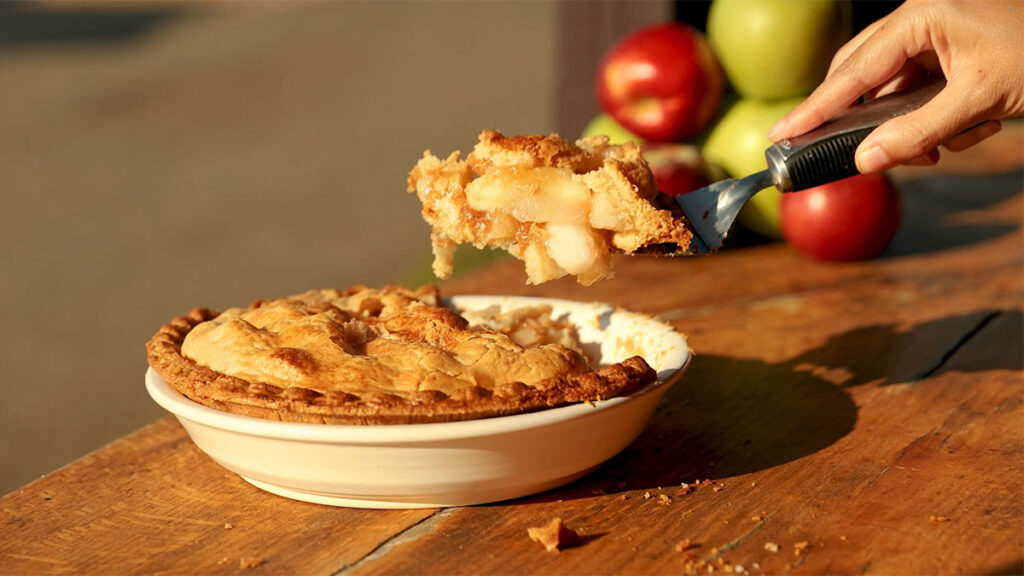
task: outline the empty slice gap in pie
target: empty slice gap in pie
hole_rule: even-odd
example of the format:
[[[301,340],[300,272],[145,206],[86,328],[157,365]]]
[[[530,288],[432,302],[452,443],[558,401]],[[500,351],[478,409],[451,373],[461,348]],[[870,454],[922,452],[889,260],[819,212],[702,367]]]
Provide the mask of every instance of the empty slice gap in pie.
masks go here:
[[[680,210],[658,193],[653,175],[635,143],[612,145],[606,136],[590,136],[571,143],[555,135],[526,135],[507,137],[493,130],[481,132],[478,143],[464,160],[458,150],[442,160],[427,150],[408,176],[407,191],[416,193],[422,204],[422,215],[431,228],[434,274],[442,279],[451,276],[455,250],[459,244],[503,249],[524,262],[529,283],[537,284],[571,274],[584,286],[612,276],[611,253],[686,252],[693,237],[692,229]]]
[[[463,420],[527,412],[578,402],[591,402],[630,393],[656,380],[656,372],[638,355],[602,367],[587,355],[572,324],[552,317],[550,306],[537,305],[510,310],[473,311],[473,323],[443,302],[435,286],[413,290],[393,285],[378,289],[358,286],[345,290],[315,290],[288,297],[255,302],[247,308],[231,308],[220,313],[200,307],[163,325],[147,344],[148,364],[175,390],[194,401],[222,411],[275,420],[336,424],[396,424]]]

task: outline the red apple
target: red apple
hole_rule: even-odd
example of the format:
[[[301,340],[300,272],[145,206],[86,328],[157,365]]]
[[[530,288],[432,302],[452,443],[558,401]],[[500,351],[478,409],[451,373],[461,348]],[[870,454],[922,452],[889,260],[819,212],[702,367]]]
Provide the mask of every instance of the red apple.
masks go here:
[[[866,260],[877,257],[889,246],[899,226],[901,214],[901,202],[898,190],[884,173],[858,175],[806,190],[781,195],[780,220],[783,237],[788,243],[805,254],[821,260],[844,261]]]
[[[708,185],[713,181],[713,169],[705,160],[698,146],[683,144],[661,143],[654,144],[646,143],[641,146],[641,151],[655,178],[659,191],[666,195],[674,196],[684,194]]]
[[[604,56],[600,63],[596,80],[596,88],[599,105],[621,125],[644,140],[655,142],[683,141],[699,133],[714,116],[724,92],[724,77],[715,55],[703,35],[692,27],[679,23],[668,23],[642,29],[620,40]]]

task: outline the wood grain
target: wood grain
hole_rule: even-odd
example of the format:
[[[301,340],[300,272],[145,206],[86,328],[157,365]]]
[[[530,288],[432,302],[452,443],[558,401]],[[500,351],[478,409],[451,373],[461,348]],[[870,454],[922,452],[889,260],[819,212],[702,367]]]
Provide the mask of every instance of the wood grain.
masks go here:
[[[213,463],[195,448],[175,421],[167,418],[0,499],[0,573],[65,574],[147,573],[390,574],[626,574],[734,573],[859,574],[1021,573],[1024,568],[1024,232],[1022,126],[1013,125],[960,160],[952,172],[899,171],[906,206],[904,225],[889,255],[869,263],[831,264],[807,260],[780,243],[736,248],[708,258],[616,259],[617,278],[586,289],[564,281],[526,287],[520,263],[504,261],[444,285],[447,293],[513,293],[600,300],[659,315],[688,336],[696,355],[688,374],[667,395],[644,433],[634,444],[586,478],[560,489],[511,502],[447,510],[365,511],[303,504],[263,493]],[[527,530],[558,517],[583,536],[579,546],[550,553],[527,537]],[[1009,148],[1018,163],[1005,160]]]
[[[962,199],[917,183],[907,219],[911,230],[924,229],[929,222],[968,220],[990,231],[977,240],[933,249],[938,237],[928,234],[902,238],[895,248],[908,254],[866,263],[836,265],[808,261],[780,245],[763,246],[702,260],[617,262],[630,290],[598,284],[599,295],[619,304],[658,313],[690,337],[696,356],[689,374],[667,396],[642,438],[595,474],[569,488],[521,502],[463,510],[440,521],[435,529],[448,537],[411,540],[388,556],[361,563],[355,573],[407,573],[429,565],[431,573],[675,573],[706,570],[776,573],[899,573],[1014,572],[1021,564],[1024,481],[1022,462],[1022,290],[1021,181],[1015,192],[990,203],[980,201],[961,211]],[[554,555],[540,553],[524,531],[557,516],[589,538],[586,545]],[[502,290],[519,269],[512,261],[471,282],[473,291]],[[447,544],[477,542],[472,564]],[[973,179],[972,190],[992,190],[1005,175]],[[581,290],[568,285],[555,291],[580,297]],[[523,289],[527,293],[546,293],[548,286]],[[711,481],[692,491],[681,484]]]
[[[359,560],[388,539],[431,514],[429,510],[399,511],[371,511],[328,507],[296,502],[264,493],[211,461],[193,445],[174,418],[168,417],[59,471],[8,495],[0,503],[0,574],[229,574],[251,566],[276,574],[329,573]]]

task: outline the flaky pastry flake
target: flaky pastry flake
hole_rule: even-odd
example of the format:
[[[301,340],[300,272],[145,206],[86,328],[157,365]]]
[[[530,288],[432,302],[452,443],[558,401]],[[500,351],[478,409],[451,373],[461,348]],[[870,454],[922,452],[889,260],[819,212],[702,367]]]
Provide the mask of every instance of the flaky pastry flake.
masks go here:
[[[533,541],[540,543],[549,552],[556,552],[579,545],[582,539],[579,533],[566,526],[561,518],[555,517],[549,523],[543,526],[531,527],[527,529],[528,536]]]

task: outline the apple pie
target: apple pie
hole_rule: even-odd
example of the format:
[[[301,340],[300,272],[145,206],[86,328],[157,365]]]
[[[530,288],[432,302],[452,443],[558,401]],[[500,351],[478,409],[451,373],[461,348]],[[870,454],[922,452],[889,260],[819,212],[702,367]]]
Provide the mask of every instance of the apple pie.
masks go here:
[[[694,235],[684,216],[669,202],[662,202],[653,175],[635,144],[612,145],[606,136],[590,136],[571,143],[554,134],[505,137],[496,131],[483,131],[471,153],[463,160],[458,150],[442,160],[427,150],[408,176],[408,192],[416,192],[422,204],[422,215],[431,228],[431,242],[434,255],[433,272],[441,279],[451,275],[456,247],[460,244],[502,248],[524,262],[529,283],[540,283],[571,274],[585,286],[612,275],[610,253],[653,253],[686,251]]]
[[[655,371],[638,355],[604,367],[587,356],[572,325],[552,318],[550,309],[542,305],[506,312],[483,310],[465,316],[443,303],[435,286],[415,290],[394,286],[377,289],[359,286],[344,290],[315,290],[284,298],[254,302],[247,308],[232,308],[220,313],[201,307],[162,326],[146,345],[149,364],[174,389],[198,403],[224,411],[274,420],[343,424],[395,424],[461,420],[498,416],[623,395],[657,379]]]

